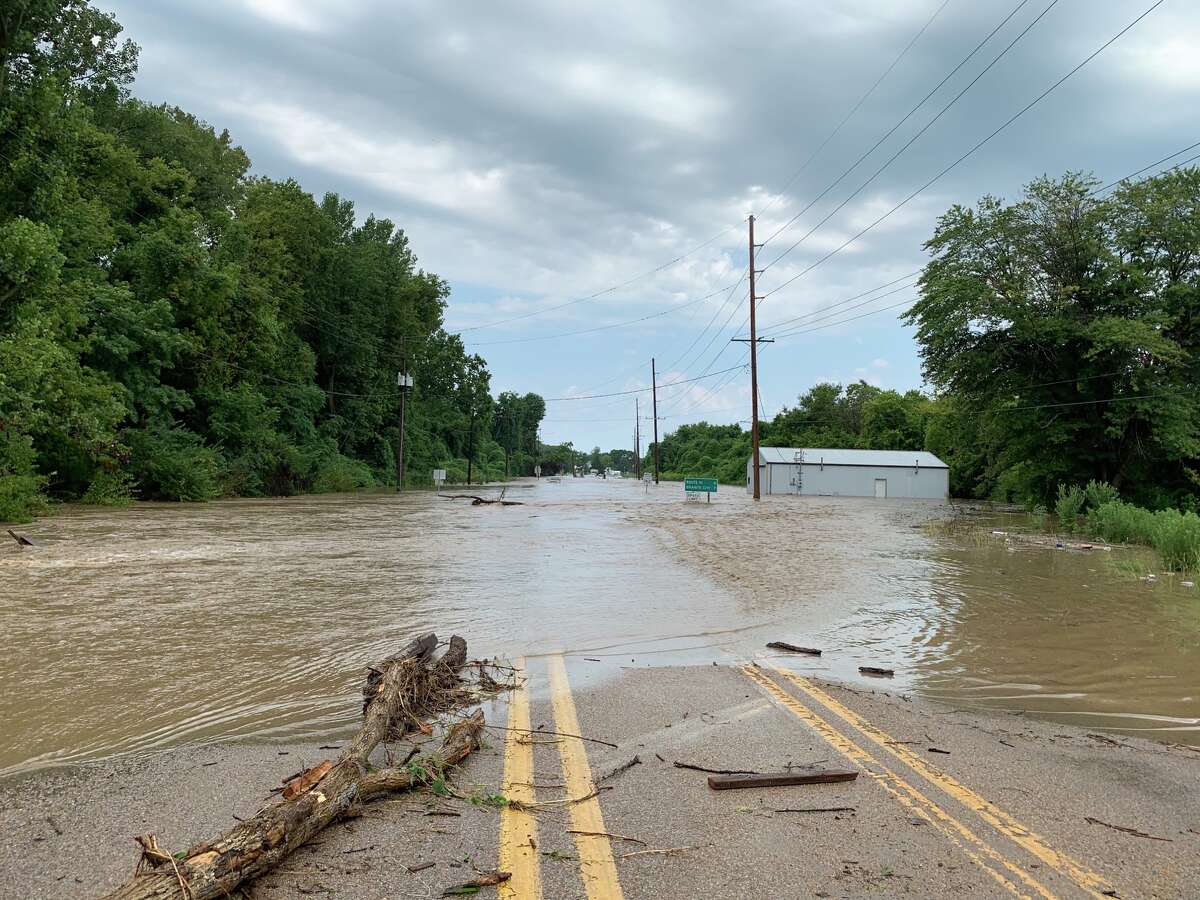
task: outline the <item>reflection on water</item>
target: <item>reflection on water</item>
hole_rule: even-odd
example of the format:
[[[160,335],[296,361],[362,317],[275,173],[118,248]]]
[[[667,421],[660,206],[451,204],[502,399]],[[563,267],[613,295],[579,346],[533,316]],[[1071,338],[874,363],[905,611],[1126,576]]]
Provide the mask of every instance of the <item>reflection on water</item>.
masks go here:
[[[712,507],[684,503],[680,486],[568,480],[512,488],[524,507],[477,507],[420,493],[229,501],[203,505],[140,504],[128,510],[74,509],[26,528],[42,545],[33,551],[0,544],[0,623],[7,645],[0,664],[0,775],[61,762],[216,738],[327,734],[354,723],[352,697],[364,666],[386,655],[417,631],[462,632],[476,653],[538,654],[563,649],[628,664],[705,661],[758,654],[767,639],[809,637],[828,651],[819,661],[792,661],[802,669],[852,679],[857,665],[891,663],[901,685],[965,706],[1006,706],[1194,742],[1200,715],[1200,598],[1170,581],[1146,584],[1110,572],[1106,554],[1016,548],[1001,538],[974,543],[914,526],[947,514],[945,507],[816,498],[772,498],[754,510],[740,491],[722,492]]]

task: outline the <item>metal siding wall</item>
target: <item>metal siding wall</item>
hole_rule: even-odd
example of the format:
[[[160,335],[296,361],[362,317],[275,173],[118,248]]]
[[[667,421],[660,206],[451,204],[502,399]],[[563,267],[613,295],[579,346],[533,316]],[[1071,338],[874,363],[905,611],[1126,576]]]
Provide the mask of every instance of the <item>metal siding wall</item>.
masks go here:
[[[804,462],[802,494],[866,497],[873,497],[875,478],[887,479],[887,498],[948,499],[948,469],[923,468],[915,471],[910,467],[824,466],[814,463]],[[791,468],[786,466],[772,466],[768,468]]]

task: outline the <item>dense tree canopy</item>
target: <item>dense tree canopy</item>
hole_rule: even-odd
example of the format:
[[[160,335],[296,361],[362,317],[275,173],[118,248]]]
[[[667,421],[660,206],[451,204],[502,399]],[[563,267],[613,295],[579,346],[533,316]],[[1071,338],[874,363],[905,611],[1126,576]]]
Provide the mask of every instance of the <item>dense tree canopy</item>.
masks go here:
[[[932,439],[958,472],[964,488],[974,494],[1048,500],[1059,483],[1109,482],[1129,498],[1152,506],[1193,504],[1200,478],[1200,398],[1195,390],[1200,372],[1200,293],[1200,170],[1184,169],[1121,187],[1106,198],[1096,196],[1094,181],[1076,176],[1033,182],[1019,202],[1006,204],[987,196],[974,208],[954,207],[941,218],[928,247],[934,257],[923,273],[921,297],[907,315],[916,326],[926,377],[945,401]]]
[[[956,206],[942,216],[927,247],[932,257],[921,278],[921,296],[909,312],[932,393],[882,391],[867,384],[815,386],[761,429],[763,445],[929,450],[949,463],[953,495],[1050,504],[1059,484],[1109,483],[1128,499],[1153,507],[1196,508],[1200,476],[1200,220],[1200,170],[1182,169],[1125,185],[1103,198],[1092,180],[1075,175],[1035,181],[1015,204],[985,196],[974,208]],[[750,436],[738,426],[683,426],[661,442],[662,467],[670,475],[714,475],[731,482],[743,481]]]
[[[46,496],[116,502],[132,497],[197,500],[228,494],[256,495],[353,488],[395,479],[400,397],[396,373],[409,371],[417,382],[407,404],[406,454],[409,479],[428,482],[432,467],[448,468],[451,479],[501,477],[507,453],[521,453],[517,471],[531,469],[544,403],[534,394],[519,398],[519,416],[507,418],[509,400],[494,412],[487,364],[441,327],[448,289],[438,277],[420,269],[404,233],[388,220],[358,215],[352,202],[331,193],[318,201],[295,182],[252,177],[248,157],[230,138],[181,110],[131,99],[126,89],[136,70],[137,46],[120,40],[120,24],[81,0],[32,0],[0,9],[0,521],[35,512]]]

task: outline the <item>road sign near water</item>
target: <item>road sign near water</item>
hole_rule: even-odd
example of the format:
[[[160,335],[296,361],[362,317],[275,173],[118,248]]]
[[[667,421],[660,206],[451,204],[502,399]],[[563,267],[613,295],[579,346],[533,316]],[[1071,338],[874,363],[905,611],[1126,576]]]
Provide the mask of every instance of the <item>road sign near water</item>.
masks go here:
[[[716,493],[718,489],[718,481],[714,478],[685,478],[684,483],[685,491],[689,493]]]

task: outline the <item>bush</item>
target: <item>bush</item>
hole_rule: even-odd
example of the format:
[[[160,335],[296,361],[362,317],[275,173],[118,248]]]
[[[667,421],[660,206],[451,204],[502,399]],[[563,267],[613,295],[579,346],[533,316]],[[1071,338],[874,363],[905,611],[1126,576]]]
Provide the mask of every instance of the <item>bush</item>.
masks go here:
[[[1155,529],[1155,514],[1145,509],[1118,500],[1102,504],[1090,513],[1087,519],[1087,526],[1090,531],[1105,540],[1116,543],[1140,543],[1152,545]]]
[[[1162,559],[1164,566],[1174,571],[1200,570],[1200,517],[1191,512],[1183,513],[1173,510],[1164,510],[1154,514],[1154,522],[1153,545]]]
[[[373,486],[375,479],[369,467],[361,462],[338,454],[321,461],[313,481],[312,490],[317,493],[350,492]]]
[[[0,429],[0,522],[27,522],[35,514],[45,511],[46,502],[41,490],[44,479],[35,473],[35,454],[30,437]]]
[[[1084,490],[1076,486],[1069,486],[1059,483],[1055,505],[1055,512],[1061,527],[1068,531],[1076,531],[1080,523],[1080,517],[1084,510],[1087,499]]]
[[[100,470],[93,478],[88,488],[82,497],[81,503],[117,507],[129,505],[133,499],[133,479],[127,472]]]
[[[1116,488],[1106,482],[1091,480],[1083,490],[1086,499],[1085,508],[1092,511],[1104,504],[1119,500],[1119,495]]]
[[[211,500],[219,496],[220,456],[216,451],[204,445],[200,437],[178,426],[157,425],[130,435],[129,442],[132,452],[132,466],[138,482],[145,495],[157,499],[191,502]]]

